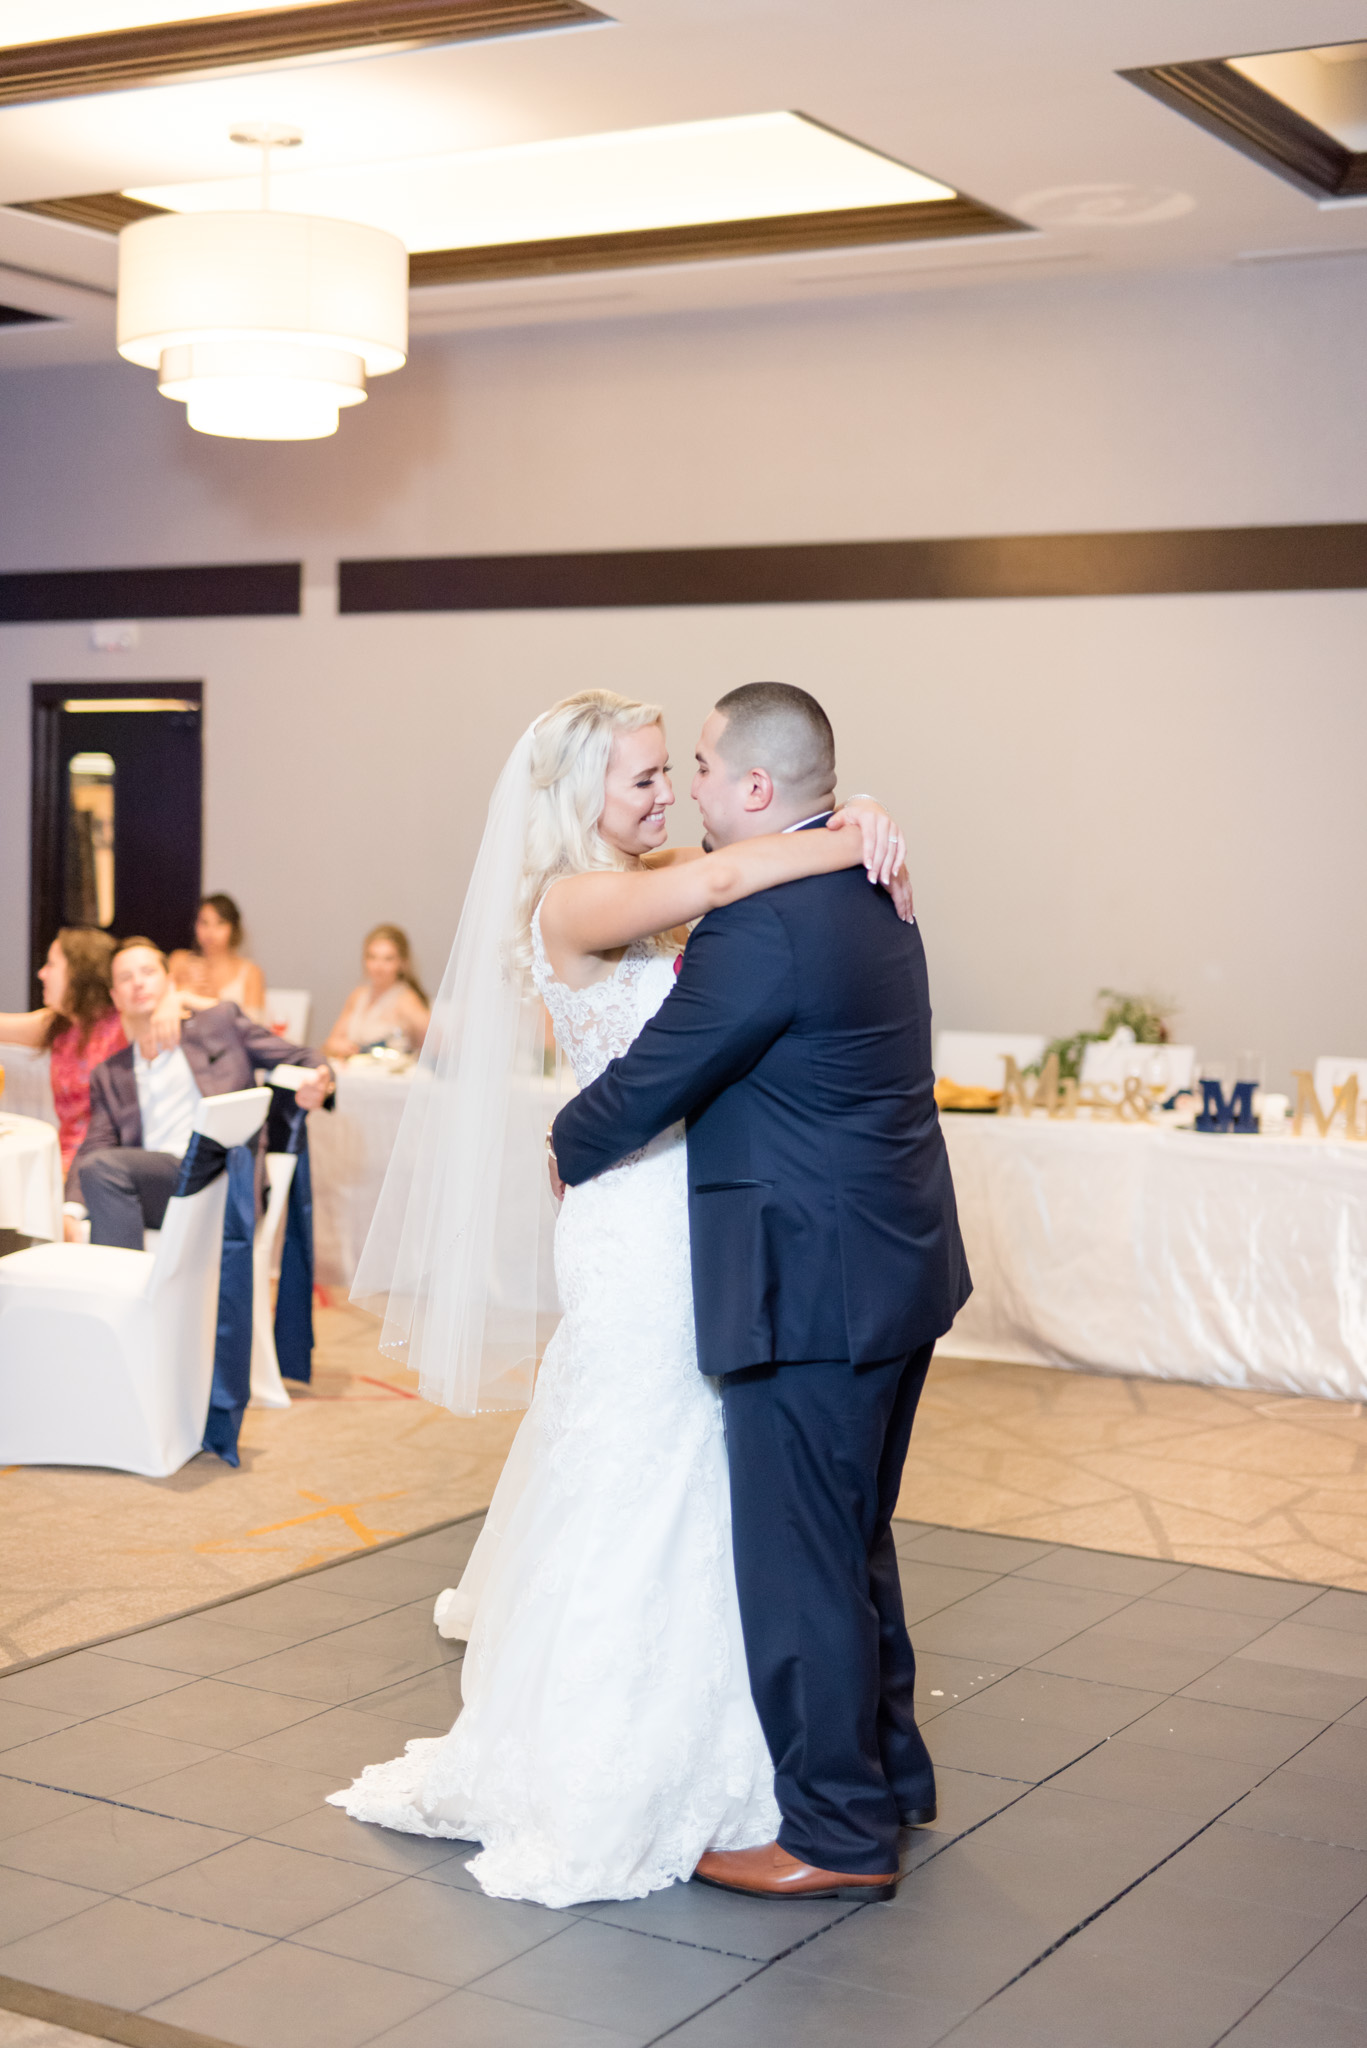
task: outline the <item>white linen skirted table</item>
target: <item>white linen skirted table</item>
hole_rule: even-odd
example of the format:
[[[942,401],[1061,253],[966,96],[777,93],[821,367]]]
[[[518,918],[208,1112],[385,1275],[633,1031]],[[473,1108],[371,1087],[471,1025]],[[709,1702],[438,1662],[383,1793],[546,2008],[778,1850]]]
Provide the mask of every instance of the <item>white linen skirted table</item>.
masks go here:
[[[396,1072],[343,1065],[337,1073],[336,1109],[314,1111],[309,1115],[308,1130],[313,1195],[315,1279],[319,1285],[350,1288],[413,1082],[415,1068]]]
[[[62,1239],[63,1178],[58,1133],[53,1126],[39,1119],[0,1113],[0,1227],[36,1239],[55,1241]]]
[[[1367,1399],[1367,1144],[1307,1137],[1204,1134],[1163,1126],[951,1113],[942,1117],[975,1291],[937,1350],[946,1355],[1183,1380],[1221,1386],[1278,1390],[1328,1399]]]
[[[0,1041],[0,1067],[4,1073],[4,1088],[0,1108],[11,1114],[39,1119],[55,1126],[57,1122],[50,1081],[50,1057],[47,1051]]]

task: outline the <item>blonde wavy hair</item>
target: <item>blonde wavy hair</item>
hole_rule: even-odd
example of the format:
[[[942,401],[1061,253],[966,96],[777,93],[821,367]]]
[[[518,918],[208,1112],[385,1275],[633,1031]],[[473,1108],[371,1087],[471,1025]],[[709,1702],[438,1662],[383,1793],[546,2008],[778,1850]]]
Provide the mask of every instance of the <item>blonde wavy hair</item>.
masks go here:
[[[533,731],[530,770],[532,791],[513,938],[513,956],[521,967],[530,963],[530,920],[548,885],[562,875],[627,868],[630,861],[602,837],[598,828],[604,805],[606,777],[614,736],[664,723],[661,707],[632,700],[605,689],[590,689],[561,700],[538,721]]]

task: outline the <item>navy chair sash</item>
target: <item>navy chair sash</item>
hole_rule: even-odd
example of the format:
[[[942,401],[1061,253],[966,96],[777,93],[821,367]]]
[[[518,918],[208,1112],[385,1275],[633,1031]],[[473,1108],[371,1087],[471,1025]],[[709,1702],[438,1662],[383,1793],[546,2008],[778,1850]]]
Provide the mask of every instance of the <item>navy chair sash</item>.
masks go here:
[[[181,1197],[195,1195],[227,1171],[228,1185],[221,1259],[213,1380],[203,1446],[234,1467],[240,1464],[237,1447],[242,1418],[250,1396],[253,1283],[252,1262],[255,1216],[254,1146],[243,1145],[227,1148],[202,1133],[195,1132],[185,1155],[175,1194]]]
[[[274,1334],[281,1376],[307,1384],[311,1379],[314,1336],[312,1316],[314,1263],[312,1190],[306,1111],[299,1106],[291,1090],[272,1088],[272,1104],[267,1123],[267,1152],[292,1154],[297,1162],[290,1188],[274,1322]]]

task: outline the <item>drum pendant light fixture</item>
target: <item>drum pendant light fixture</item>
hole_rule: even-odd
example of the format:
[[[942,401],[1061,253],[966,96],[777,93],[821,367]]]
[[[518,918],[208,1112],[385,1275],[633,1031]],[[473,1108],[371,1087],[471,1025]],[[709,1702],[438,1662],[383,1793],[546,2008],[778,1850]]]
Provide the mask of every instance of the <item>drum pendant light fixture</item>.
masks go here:
[[[163,213],[131,224],[119,234],[117,350],[128,361],[158,370],[159,391],[186,404],[189,426],[201,432],[243,439],[290,440],[321,438],[338,431],[339,409],[365,401],[367,377],[401,369],[407,356],[408,258],[404,242],[381,229],[322,216],[273,212],[269,207],[271,151],[299,143],[298,131],[263,126],[234,130],[232,139],[262,149],[262,204],[259,211]]]

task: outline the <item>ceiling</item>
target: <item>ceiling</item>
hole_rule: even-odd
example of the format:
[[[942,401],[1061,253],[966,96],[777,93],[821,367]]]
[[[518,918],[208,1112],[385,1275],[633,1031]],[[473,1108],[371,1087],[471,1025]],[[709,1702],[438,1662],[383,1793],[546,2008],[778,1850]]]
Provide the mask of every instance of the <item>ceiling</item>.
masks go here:
[[[228,131],[245,123],[277,122],[303,131],[288,173],[339,190],[373,164],[377,188],[405,162],[664,127],[794,111],[1005,215],[1001,233],[777,252],[418,287],[411,297],[415,333],[636,315],[688,308],[812,303],[1005,281],[1367,253],[1367,201],[1315,199],[1125,81],[1122,71],[1367,38],[1367,0],[1129,0],[1124,7],[1084,0],[691,0],[599,0],[607,21],[381,53],[341,53],[111,92],[0,106],[0,302],[52,322],[0,326],[0,368],[113,358],[113,236],[14,210],[27,201],[240,179],[246,166]],[[227,8],[155,5],[152,0],[43,0],[42,15],[70,33]],[[0,45],[34,19],[35,7],[0,1]]]

